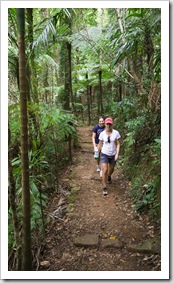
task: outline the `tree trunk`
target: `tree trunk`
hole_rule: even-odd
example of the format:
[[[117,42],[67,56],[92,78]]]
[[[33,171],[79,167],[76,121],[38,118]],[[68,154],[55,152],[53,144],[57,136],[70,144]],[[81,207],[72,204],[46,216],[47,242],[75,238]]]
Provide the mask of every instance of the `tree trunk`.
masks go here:
[[[43,91],[45,91],[44,100],[47,104],[48,103],[49,91],[47,88],[49,87],[48,78],[48,67],[46,64],[44,72],[44,86],[45,90]]]
[[[91,119],[90,106],[90,87],[87,82],[86,95],[87,93],[87,103],[88,117],[88,125],[92,124],[91,123]],[[88,83],[88,73],[86,73],[86,79]]]
[[[65,51],[66,51],[64,55],[65,55],[64,60],[64,65],[65,75],[64,77],[65,81],[64,86],[65,84],[65,96],[64,109],[66,110],[70,110],[70,88],[69,73],[69,69],[68,54],[67,43],[65,43],[65,48],[66,46]]]
[[[118,97],[118,101],[122,101],[122,83],[120,82],[118,82],[117,89]]]
[[[98,114],[99,116],[103,115],[103,111],[102,96],[102,72],[100,69],[99,74],[99,98],[98,96],[99,101],[98,102],[99,106],[99,110],[100,110]]]
[[[66,41],[67,53],[66,70],[66,75],[67,75],[65,79],[66,84],[65,85],[66,100],[66,104],[67,110],[70,110],[71,107],[74,111],[74,106],[72,94],[72,86],[71,69],[71,44],[67,42]],[[72,160],[72,149],[71,142],[72,140],[71,133],[68,137],[68,146],[69,156],[69,160]],[[70,104],[71,101],[71,106]]]
[[[90,107],[91,111],[90,109],[91,121],[92,121],[93,114],[93,110],[92,103],[93,102],[92,99],[92,86],[90,86],[89,89],[90,105]]]
[[[151,33],[150,29],[147,24],[148,23],[144,23],[145,31],[145,47],[147,55],[147,61],[148,67],[148,71],[151,71],[152,73],[153,67],[153,62],[154,54],[154,50],[153,43],[151,37]]]
[[[30,222],[31,218],[30,197],[29,174],[28,146],[28,129],[27,112],[26,77],[26,68],[25,45],[25,9],[21,8],[16,9],[17,14],[18,32],[18,37],[19,59],[19,76],[20,98],[20,114],[21,136],[21,150],[22,172],[22,193],[23,215],[23,236],[22,234],[23,240],[23,259],[22,268],[24,271],[28,271],[32,270],[31,249],[31,226]]]
[[[12,159],[12,153],[10,149],[11,138],[11,134],[9,122],[8,123],[8,148],[9,146],[8,153],[8,163],[9,181],[9,202],[11,207],[13,224],[14,234],[16,245],[17,260],[16,265],[16,269],[17,271],[21,271],[22,265],[22,248],[21,241],[19,233],[19,220],[17,214],[16,195],[16,187],[14,178],[13,174]]]
[[[82,105],[81,108],[82,121],[84,124],[84,111],[83,106],[82,97],[80,95],[80,104]]]
[[[87,89],[87,102],[88,116],[88,125],[91,125],[91,114],[90,99],[90,87],[88,84]]]
[[[29,43],[30,53],[27,59],[27,64],[26,68],[27,76],[26,74],[27,80],[27,100],[29,104],[32,100],[35,103],[39,103],[38,94],[38,82],[35,64],[35,58],[34,49],[32,48],[33,40],[33,9],[31,8],[27,8],[28,31],[28,37]],[[29,130],[29,148],[32,148],[32,141],[33,139],[37,141],[37,145],[41,140],[41,136],[39,122],[37,121],[35,112],[34,111],[33,112],[32,107],[28,110],[29,120],[29,126],[28,124]],[[34,131],[32,131],[32,123],[34,127]]]
[[[71,51],[72,47],[70,42],[69,44],[67,41],[68,58],[68,65],[69,73],[68,71],[69,83],[69,90],[70,100],[72,108],[73,113],[75,114],[74,98],[73,96],[72,85],[72,77],[71,72],[72,74],[71,59]]]
[[[30,62],[31,80],[31,85],[32,95],[33,101],[37,103],[39,102],[38,97],[38,88],[37,81],[38,83],[37,76],[35,65],[35,58],[34,49],[32,49],[33,39],[33,9],[31,8],[27,8],[28,25],[28,35],[30,51]]]
[[[102,71],[100,68],[99,72],[98,71],[99,77],[99,95],[98,99],[99,98],[98,102],[100,106],[99,107],[98,109],[100,110],[98,114],[99,114],[99,116],[103,115],[103,111],[102,96]],[[99,13],[99,19],[100,17],[99,23],[100,21],[99,25],[102,31],[103,27],[103,17],[104,9],[100,8],[98,9]],[[100,49],[100,53],[99,57],[100,61],[100,66],[101,69],[102,64],[102,49]]]

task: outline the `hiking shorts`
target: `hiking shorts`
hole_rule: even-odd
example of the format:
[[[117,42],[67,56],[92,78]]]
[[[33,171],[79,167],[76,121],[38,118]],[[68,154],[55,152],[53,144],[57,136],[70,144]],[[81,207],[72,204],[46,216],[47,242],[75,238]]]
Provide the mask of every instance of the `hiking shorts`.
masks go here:
[[[101,163],[107,163],[105,164],[111,163],[109,164],[115,165],[116,164],[115,157],[116,156],[109,156],[105,154],[104,155],[101,151],[100,160]]]

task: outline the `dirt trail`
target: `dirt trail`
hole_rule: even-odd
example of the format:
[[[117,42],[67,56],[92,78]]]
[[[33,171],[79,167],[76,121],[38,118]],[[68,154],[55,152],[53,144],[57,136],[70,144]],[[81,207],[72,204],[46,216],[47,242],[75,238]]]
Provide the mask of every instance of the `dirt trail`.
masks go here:
[[[128,248],[130,244],[138,244],[154,237],[155,233],[154,227],[146,215],[141,216],[133,211],[131,201],[128,196],[129,186],[120,169],[115,168],[112,178],[113,180],[112,184],[108,185],[109,194],[103,197],[101,179],[99,175],[96,171],[96,163],[93,157],[93,149],[91,141],[91,127],[78,127],[81,148],[74,153],[73,158],[73,164],[69,166],[60,178],[62,195],[54,195],[50,202],[46,212],[51,214],[56,210],[62,212],[62,217],[57,218],[52,217],[47,230],[47,237],[43,252],[40,256],[40,262],[47,261],[49,265],[40,264],[38,270],[48,270],[53,271],[57,270],[72,271],[145,271],[160,270],[160,254],[146,254],[135,251],[132,251]],[[101,243],[98,247],[78,247],[74,245],[74,239],[78,236],[82,236],[87,234],[93,234],[98,235]],[[68,207],[68,212],[63,215],[63,207],[67,207],[67,198],[69,199],[68,193],[71,187],[76,190],[75,199]],[[104,239],[115,240],[115,239],[121,243],[120,247],[106,247],[101,244]],[[60,206],[62,210],[57,210]]]

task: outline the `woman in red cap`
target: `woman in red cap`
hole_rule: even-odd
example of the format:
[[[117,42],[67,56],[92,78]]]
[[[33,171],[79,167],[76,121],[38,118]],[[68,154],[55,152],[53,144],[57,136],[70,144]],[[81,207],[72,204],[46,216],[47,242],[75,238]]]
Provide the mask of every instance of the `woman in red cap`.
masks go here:
[[[100,133],[99,138],[99,140],[98,149],[101,150],[100,160],[101,164],[102,174],[103,194],[103,195],[107,195],[108,194],[107,185],[107,180],[109,184],[110,182],[111,184],[111,176],[114,170],[114,167],[119,156],[120,148],[120,138],[121,138],[120,134],[117,130],[113,129],[113,121],[111,117],[105,119],[105,125],[106,127],[104,131]]]

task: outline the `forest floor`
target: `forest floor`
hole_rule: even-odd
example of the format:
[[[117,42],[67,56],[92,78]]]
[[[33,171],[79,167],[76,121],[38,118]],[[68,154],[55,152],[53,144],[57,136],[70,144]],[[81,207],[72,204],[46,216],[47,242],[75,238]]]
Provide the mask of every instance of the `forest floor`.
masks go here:
[[[147,249],[145,244],[149,240],[156,242],[161,240],[159,230],[147,215],[135,212],[129,195],[130,185],[123,175],[120,168],[115,168],[112,178],[112,184],[108,184],[108,195],[103,197],[101,179],[99,174],[96,170],[96,162],[93,156],[93,146],[91,141],[92,127],[78,127],[81,147],[73,152],[73,162],[64,171],[59,178],[60,187],[58,193],[52,195],[45,210],[45,214],[50,217],[50,221],[46,229],[46,237],[43,250],[40,252],[37,270],[52,271],[161,271],[161,259],[160,252],[149,243]]]

